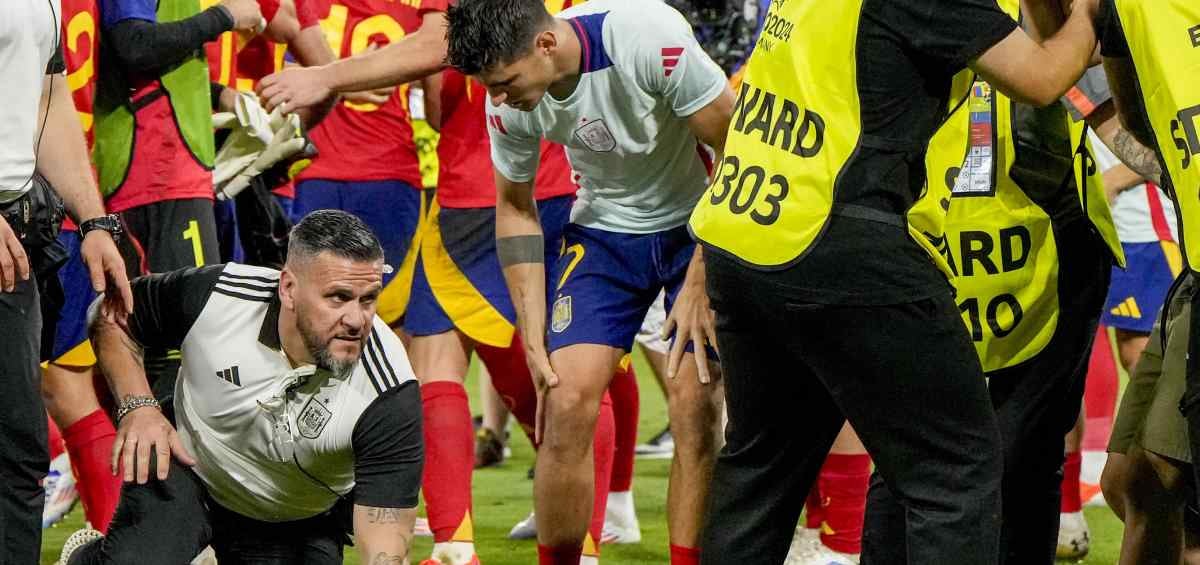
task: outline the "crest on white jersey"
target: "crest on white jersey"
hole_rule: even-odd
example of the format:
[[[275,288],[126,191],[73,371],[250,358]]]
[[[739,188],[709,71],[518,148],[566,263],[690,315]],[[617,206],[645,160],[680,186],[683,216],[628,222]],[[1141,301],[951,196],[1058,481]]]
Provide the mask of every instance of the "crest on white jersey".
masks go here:
[[[315,439],[319,437],[325,427],[332,418],[332,413],[326,406],[314,397],[309,399],[305,406],[297,418],[297,428],[302,437],[309,439]]]
[[[574,135],[579,140],[589,149],[595,152],[612,152],[616,147],[616,142],[615,138],[602,119],[588,121],[575,130]]]

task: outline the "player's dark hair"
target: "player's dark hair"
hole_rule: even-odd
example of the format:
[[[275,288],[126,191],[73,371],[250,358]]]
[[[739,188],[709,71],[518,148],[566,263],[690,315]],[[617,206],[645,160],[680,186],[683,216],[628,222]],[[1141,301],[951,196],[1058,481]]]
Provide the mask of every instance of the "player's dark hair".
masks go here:
[[[377,237],[365,223],[354,215],[338,210],[318,210],[307,215],[291,229],[288,250],[289,258],[301,260],[315,257],[323,252],[329,252],[337,256],[355,261],[372,262],[382,259],[385,253]]]
[[[545,8],[543,0],[460,0],[457,4],[449,7],[447,14],[448,24],[447,35],[448,47],[446,63],[467,75],[476,75],[499,64],[509,63],[519,58],[532,49],[534,36],[552,26],[553,18]]]

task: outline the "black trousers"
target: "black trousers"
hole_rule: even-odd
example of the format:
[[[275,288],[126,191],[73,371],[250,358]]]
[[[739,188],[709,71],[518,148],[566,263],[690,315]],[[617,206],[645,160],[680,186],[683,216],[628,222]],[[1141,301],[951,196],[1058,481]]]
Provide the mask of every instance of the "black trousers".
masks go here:
[[[41,527],[44,493],[41,483],[48,471],[49,459],[47,448],[47,419],[40,389],[39,349],[42,320],[36,278],[26,281],[18,283],[14,292],[0,292],[0,326],[4,334],[0,341],[0,398],[5,403],[0,412],[0,565],[24,565],[39,562],[42,533]]]
[[[343,548],[350,526],[348,508],[340,504],[331,512],[300,521],[269,523],[252,519],[226,509],[211,499],[201,481],[194,472],[172,461],[168,478],[164,482],[153,479],[144,485],[124,483],[119,504],[106,537],[81,548],[72,555],[68,565],[185,565],[207,546],[211,544],[221,565],[340,565],[343,561]]]
[[[944,294],[911,303],[885,306],[831,306],[795,301],[789,288],[773,281],[770,274],[754,271],[706,252],[709,292],[716,316],[729,419],[724,447],[715,467],[708,518],[703,537],[703,564],[782,563],[807,494],[845,418],[851,422],[874,460],[880,475],[900,503],[906,528],[867,529],[865,540],[885,542],[884,550],[864,555],[864,564],[891,563],[985,565],[997,564],[1002,460],[999,433],[979,360],[947,286]]]
[[[989,373],[989,390],[1000,428],[1004,459],[1002,490],[1001,562],[1010,565],[1049,565],[1054,563],[1060,512],[1064,436],[1074,426],[1080,410],[1092,344],[1109,285],[1112,256],[1086,220],[1077,220],[1053,231],[1059,250],[1059,317],[1055,334],[1040,353],[1023,363]],[[865,532],[904,531],[904,508],[878,476],[872,478]],[[864,553],[888,554],[897,539],[864,538]]]
[[[1004,476],[1002,484],[1002,562],[1011,565],[1050,565],[1054,560],[1060,516],[1062,471],[1065,450],[1064,437],[1076,423],[1083,398],[1090,355],[1111,279],[1112,255],[1087,222],[1080,220],[1054,232],[1059,250],[1059,299],[1060,311],[1057,330],[1045,350],[1026,363],[990,373],[990,390],[1000,426],[1004,452]]]

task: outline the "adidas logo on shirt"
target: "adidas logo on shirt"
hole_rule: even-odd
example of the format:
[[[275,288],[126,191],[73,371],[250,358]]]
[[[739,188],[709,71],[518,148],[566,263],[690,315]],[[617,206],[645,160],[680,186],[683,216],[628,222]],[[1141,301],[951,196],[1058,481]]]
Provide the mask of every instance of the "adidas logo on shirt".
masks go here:
[[[239,369],[236,365],[229,368],[216,372],[217,377],[237,386],[242,386],[240,380]]]

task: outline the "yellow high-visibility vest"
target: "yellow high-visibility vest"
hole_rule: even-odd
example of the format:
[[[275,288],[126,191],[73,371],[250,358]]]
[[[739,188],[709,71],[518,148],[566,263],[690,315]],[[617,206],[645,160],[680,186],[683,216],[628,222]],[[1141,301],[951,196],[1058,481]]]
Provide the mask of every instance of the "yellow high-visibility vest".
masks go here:
[[[1090,157],[1084,125],[1073,121],[1061,105],[1038,109],[1018,105],[984,81],[976,78],[966,103],[959,106],[932,139],[926,161],[929,183],[942,182],[951,192],[943,237],[934,240],[954,275],[956,299],[985,371],[993,371],[1025,362],[1042,351],[1056,332],[1059,313],[1059,255],[1050,212],[1078,205],[1119,262],[1123,257],[1097,167]],[[1014,116],[1018,112],[1040,125],[1029,133],[1045,136],[1040,151],[1018,158],[1019,124],[1028,123]],[[1017,19],[1019,6],[1018,0],[1001,0],[1000,7]],[[1075,199],[1059,191],[1073,189]]]
[[[1163,165],[1164,187],[1171,189],[1180,221],[1179,232],[1186,262],[1191,270],[1200,269],[1200,161],[1196,160],[1200,152],[1200,3],[1193,0],[1115,0],[1116,11],[1130,51],[1137,76],[1140,96],[1148,116],[1158,154]]]
[[[818,240],[834,211],[835,189],[839,175],[863,140],[857,79],[854,63],[863,0],[840,0],[832,2],[800,1],[772,2],[762,37],[750,59],[739,91],[721,162],[714,171],[711,186],[699,201],[689,224],[695,237],[753,266],[782,268],[795,262]],[[949,270],[938,253],[922,233],[939,233],[943,211],[933,206],[930,214],[908,215],[908,232],[948,274]],[[939,183],[931,185],[918,203],[948,199],[950,192]],[[970,82],[956,81],[951,99],[961,100]]]

